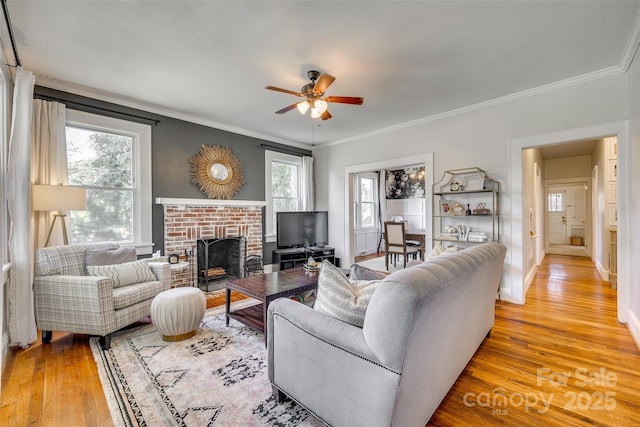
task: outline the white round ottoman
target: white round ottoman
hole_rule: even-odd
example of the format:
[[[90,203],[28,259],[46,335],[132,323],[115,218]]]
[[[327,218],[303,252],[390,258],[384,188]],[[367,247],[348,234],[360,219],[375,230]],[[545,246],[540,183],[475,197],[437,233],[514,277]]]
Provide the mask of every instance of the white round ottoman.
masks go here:
[[[153,300],[151,306],[151,318],[153,323],[161,334],[164,341],[180,341],[191,337],[195,335],[199,326],[203,319],[206,308],[206,299],[203,292],[200,289],[191,287],[180,287],[167,290],[160,293]]]

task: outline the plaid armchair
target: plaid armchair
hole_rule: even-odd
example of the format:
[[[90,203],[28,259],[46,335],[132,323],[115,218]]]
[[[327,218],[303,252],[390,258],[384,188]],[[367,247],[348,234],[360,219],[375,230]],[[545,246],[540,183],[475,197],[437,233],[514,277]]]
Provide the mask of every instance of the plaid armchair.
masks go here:
[[[54,330],[100,336],[101,345],[105,349],[110,348],[110,334],[150,314],[150,306],[153,299],[157,294],[169,288],[171,283],[170,267],[168,263],[148,263],[153,277],[147,276],[142,283],[120,284],[114,278],[100,275],[89,275],[85,260],[86,250],[113,249],[112,244],[83,244],[36,249],[34,286],[36,323],[42,334],[43,343],[50,342]]]

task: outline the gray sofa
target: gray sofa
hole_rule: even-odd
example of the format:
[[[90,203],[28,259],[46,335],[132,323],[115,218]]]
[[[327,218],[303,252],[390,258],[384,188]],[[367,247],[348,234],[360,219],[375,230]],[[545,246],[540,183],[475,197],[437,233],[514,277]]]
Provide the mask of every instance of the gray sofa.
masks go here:
[[[42,332],[42,342],[50,342],[53,331],[61,331],[99,336],[103,348],[107,349],[110,345],[110,334],[149,315],[151,302],[157,294],[169,288],[171,284],[171,275],[169,263],[148,263],[153,275],[152,280],[116,287],[112,278],[89,275],[85,261],[86,250],[104,250],[118,247],[111,244],[94,244],[79,244],[36,249],[35,258],[34,293],[36,325]]]
[[[278,400],[288,396],[305,407],[328,425],[339,426],[421,426],[425,425],[493,326],[495,301],[503,269],[506,248],[498,243],[485,243],[450,254],[390,274],[378,285],[367,308],[362,329],[341,321],[289,299],[279,299],[270,304],[268,314],[268,375]]]

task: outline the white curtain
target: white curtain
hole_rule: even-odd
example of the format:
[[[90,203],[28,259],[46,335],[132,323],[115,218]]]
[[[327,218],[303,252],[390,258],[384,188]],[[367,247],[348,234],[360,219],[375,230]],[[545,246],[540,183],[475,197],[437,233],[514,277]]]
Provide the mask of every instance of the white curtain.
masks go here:
[[[302,159],[302,210],[314,210],[314,193],[313,170],[313,157],[303,156]]]
[[[379,171],[379,209],[380,219],[379,217],[380,225],[380,234],[379,241],[378,250],[383,250],[382,233],[384,233],[384,223],[386,220],[387,213],[386,210],[386,170],[383,169]]]
[[[41,100],[33,100],[32,135],[31,182],[37,184],[55,185],[68,183],[66,142],[65,131],[65,105],[60,103]],[[54,212],[34,211],[34,239],[36,247],[43,247],[52,221]],[[56,225],[51,233],[49,246],[63,245],[62,227]],[[65,217],[67,229],[70,231],[69,216]]]
[[[37,339],[34,311],[32,283],[33,279],[33,217],[31,209],[31,184],[30,180],[31,146],[30,125],[31,127],[33,89],[35,80],[32,73],[17,66],[13,98],[13,109],[8,160],[8,176],[7,197],[10,221],[9,238],[9,253],[12,266],[9,277],[8,297],[9,303],[9,323],[10,345],[28,346]]]

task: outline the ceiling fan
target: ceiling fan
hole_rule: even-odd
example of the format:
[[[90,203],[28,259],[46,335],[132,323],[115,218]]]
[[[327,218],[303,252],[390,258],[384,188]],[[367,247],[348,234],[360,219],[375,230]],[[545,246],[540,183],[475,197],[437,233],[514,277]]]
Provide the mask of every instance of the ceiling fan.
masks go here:
[[[327,120],[332,117],[328,110],[328,103],[339,103],[357,105],[362,105],[363,101],[363,97],[337,96],[328,96],[323,98],[326,89],[334,82],[336,78],[326,73],[321,73],[315,70],[309,70],[307,75],[311,82],[303,86],[299,92],[293,91],[272,86],[266,86],[265,89],[291,94],[299,97],[306,98],[304,101],[294,103],[275,112],[277,114],[282,114],[296,108],[300,111],[301,114],[305,114],[307,110],[311,110],[311,117]]]

